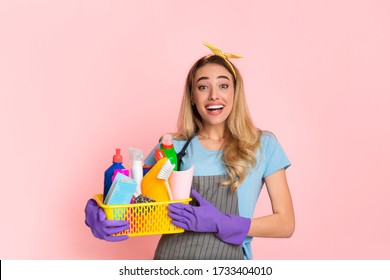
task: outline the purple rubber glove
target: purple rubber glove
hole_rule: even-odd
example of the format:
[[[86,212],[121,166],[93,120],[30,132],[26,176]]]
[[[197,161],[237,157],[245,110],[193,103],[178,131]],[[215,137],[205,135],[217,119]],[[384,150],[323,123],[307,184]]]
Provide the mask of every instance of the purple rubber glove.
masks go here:
[[[241,245],[246,237],[251,223],[251,219],[229,214],[224,214],[222,213],[210,203],[202,197],[199,193],[192,189],[192,195],[199,203],[198,207],[186,204],[178,203],[173,203],[168,206],[169,213],[168,214],[172,219],[173,224],[189,231],[202,232],[210,232],[215,234],[222,241],[235,245]]]
[[[90,199],[87,203],[85,209],[85,221],[86,225],[90,228],[94,236],[97,238],[112,242],[122,241],[128,239],[128,235],[116,236],[111,236],[111,234],[119,233],[120,232],[129,229],[129,224],[127,221],[111,220],[107,220],[103,209],[99,207],[94,199]]]

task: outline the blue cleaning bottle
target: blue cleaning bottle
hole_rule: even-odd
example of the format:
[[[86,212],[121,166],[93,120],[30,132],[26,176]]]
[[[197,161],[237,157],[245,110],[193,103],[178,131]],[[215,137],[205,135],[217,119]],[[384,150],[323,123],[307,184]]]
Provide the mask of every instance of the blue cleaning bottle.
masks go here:
[[[116,150],[116,154],[113,157],[113,164],[105,171],[104,176],[104,189],[103,202],[111,186],[112,182],[112,178],[114,174],[114,170],[119,169],[125,169],[125,168],[122,164],[123,160],[122,156],[120,153],[121,149],[117,148]]]

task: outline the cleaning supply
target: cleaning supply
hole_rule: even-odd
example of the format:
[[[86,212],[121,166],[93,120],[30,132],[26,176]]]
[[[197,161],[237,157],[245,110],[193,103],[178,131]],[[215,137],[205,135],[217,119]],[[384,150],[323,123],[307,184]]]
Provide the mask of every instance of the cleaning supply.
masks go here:
[[[148,173],[146,172],[150,172],[148,171],[153,167],[149,165],[143,165],[143,176],[144,176]]]
[[[163,137],[162,142],[160,146],[160,148],[164,153],[166,156],[174,166],[174,170],[177,171],[178,169],[177,155],[173,145],[173,139],[171,134],[165,134]]]
[[[139,149],[133,148],[129,148],[129,151],[131,163],[131,167],[132,177],[137,183],[137,187],[135,193],[135,197],[139,196],[141,193],[141,182],[143,178],[143,157],[144,159],[143,151]]]
[[[168,160],[165,162],[161,168],[161,169],[157,175],[157,178],[160,179],[164,180],[167,191],[169,196],[169,200],[173,200],[173,198],[170,186],[168,180],[173,170],[175,165],[173,164]]]
[[[112,178],[114,174],[114,170],[119,169],[124,169],[126,168],[122,165],[123,159],[121,153],[120,155],[121,149],[117,148],[116,151],[116,153],[113,157],[113,164],[105,171],[104,176],[104,187],[103,200],[105,199],[108,192],[111,186],[112,182]]]
[[[172,193],[173,199],[174,200],[180,200],[189,198],[190,196],[192,184],[194,169],[194,165],[193,165],[188,169],[187,170],[173,171],[172,173],[169,177],[169,185]]]
[[[141,194],[142,195],[137,196],[133,201],[133,204],[142,203],[147,203],[154,202],[156,201],[148,197]]]
[[[120,173],[125,175],[129,177],[130,177],[130,173],[129,170],[125,169],[114,169],[114,173],[112,177],[112,182],[113,182],[117,173]]]
[[[166,162],[170,160],[165,156],[158,147],[155,151],[155,157],[157,161],[156,163],[149,171],[144,177],[141,183],[141,190],[143,195],[148,197],[158,202],[170,201],[170,197],[167,189],[166,184],[164,179],[158,179],[158,175]]]
[[[121,173],[117,173],[104,201],[104,204],[109,205],[129,204],[132,197],[136,189],[137,183],[136,181],[129,177]]]
[[[157,148],[156,147],[154,156],[156,160],[157,161],[158,161],[163,158],[167,156],[165,154],[161,149]]]

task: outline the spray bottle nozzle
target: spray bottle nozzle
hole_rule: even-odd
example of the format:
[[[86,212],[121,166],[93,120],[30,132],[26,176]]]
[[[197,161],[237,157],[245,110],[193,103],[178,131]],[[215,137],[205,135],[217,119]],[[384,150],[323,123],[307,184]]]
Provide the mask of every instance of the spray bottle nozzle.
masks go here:
[[[156,147],[154,156],[156,160],[157,161],[158,161],[163,158],[166,157],[163,151],[161,151],[158,147],[157,149]]]
[[[144,156],[143,153],[143,151],[139,149],[135,148],[129,148],[129,150],[130,160],[135,161],[142,161]]]
[[[113,162],[119,163],[117,162],[122,162],[123,159],[121,153],[120,155],[121,149],[117,148],[116,151],[116,153],[113,157]]]

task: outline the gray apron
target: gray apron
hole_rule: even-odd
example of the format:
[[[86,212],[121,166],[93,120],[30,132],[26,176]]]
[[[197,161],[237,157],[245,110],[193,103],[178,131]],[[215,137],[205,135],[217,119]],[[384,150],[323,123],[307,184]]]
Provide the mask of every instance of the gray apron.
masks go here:
[[[213,233],[205,233],[186,231],[184,233],[176,234],[170,234],[162,235],[157,246],[154,257],[155,260],[209,260],[213,259],[220,260],[240,260],[244,259],[242,247],[226,243],[217,238]],[[237,191],[233,192],[229,187],[222,187],[218,184],[226,177],[223,174],[216,176],[193,176],[192,188],[198,191],[200,195],[212,204],[223,213],[237,215],[239,216]],[[195,205],[196,201],[193,197],[192,205]]]

